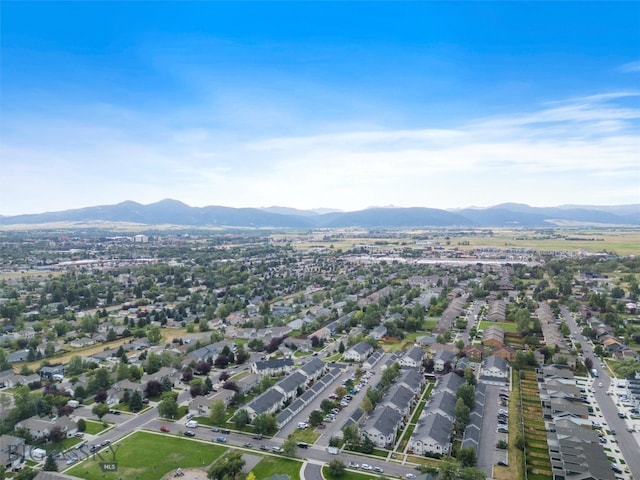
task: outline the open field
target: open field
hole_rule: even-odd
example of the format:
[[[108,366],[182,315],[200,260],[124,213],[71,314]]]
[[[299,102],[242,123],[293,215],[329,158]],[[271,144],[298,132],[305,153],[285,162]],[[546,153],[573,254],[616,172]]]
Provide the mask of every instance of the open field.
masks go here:
[[[577,251],[582,250],[590,252],[613,252],[622,255],[640,254],[640,229],[616,229],[612,227],[599,229],[553,229],[553,236],[548,235],[549,229],[542,235],[534,230],[520,230],[492,229],[494,235],[479,237],[474,236],[462,237],[457,237],[451,241],[451,246],[457,246],[461,249],[468,250],[475,248],[489,247],[500,248],[528,248],[540,251]],[[566,238],[554,238],[561,235]]]
[[[102,473],[99,463],[99,458],[87,460],[71,468],[68,473],[87,480],[114,479],[122,478],[144,480],[156,480],[168,472],[179,467],[184,468],[207,466],[224,453],[226,448],[183,438],[142,432],[137,432],[118,443],[119,447],[115,456],[118,464],[118,471],[111,473]],[[103,457],[107,460],[111,460],[111,452],[107,450]]]
[[[622,255],[640,254],[640,229],[634,228],[604,227],[584,227],[571,228],[565,227],[555,227],[532,229],[491,228],[492,235],[485,234],[489,229],[479,229],[477,236],[472,228],[457,231],[453,229],[441,230],[406,230],[401,232],[406,237],[385,239],[365,237],[366,232],[356,230],[336,231],[333,236],[326,237],[327,232],[315,233],[306,236],[302,234],[272,235],[272,238],[282,241],[285,237],[291,241],[294,248],[305,250],[316,248],[326,248],[345,251],[360,245],[373,245],[383,248],[424,248],[424,244],[418,244],[412,237],[413,235],[430,236],[430,246],[446,246],[466,251],[476,248],[516,248],[533,249],[539,251],[563,251],[612,252]]]

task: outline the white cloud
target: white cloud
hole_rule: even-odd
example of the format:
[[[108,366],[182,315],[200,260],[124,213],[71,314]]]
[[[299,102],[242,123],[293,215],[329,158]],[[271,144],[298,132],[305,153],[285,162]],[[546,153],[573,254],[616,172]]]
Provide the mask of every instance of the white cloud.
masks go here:
[[[255,138],[248,133],[202,120],[202,112],[195,112],[191,123],[186,112],[180,112],[180,127],[172,125],[171,115],[150,117],[137,112],[101,106],[96,111],[118,113],[92,116],[85,110],[75,118],[10,118],[2,149],[4,186],[0,195],[3,215],[118,202],[127,199],[149,202],[172,197],[193,205],[264,206],[276,204],[302,208],[325,207],[356,209],[372,205],[427,206],[445,208],[516,201],[539,205],[570,203],[631,203],[640,201],[638,166],[640,108],[621,105],[636,92],[614,92],[552,103],[532,112],[475,119],[447,129],[397,129],[379,128],[314,134]]]
[[[625,73],[629,73],[640,72],[640,61],[634,61],[621,65],[618,69],[619,71]]]

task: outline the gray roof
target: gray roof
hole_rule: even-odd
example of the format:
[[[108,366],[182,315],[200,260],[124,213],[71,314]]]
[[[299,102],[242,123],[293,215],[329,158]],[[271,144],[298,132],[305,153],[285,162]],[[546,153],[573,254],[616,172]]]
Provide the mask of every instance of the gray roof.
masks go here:
[[[361,355],[367,354],[369,352],[373,349],[368,343],[364,342],[359,342],[350,348],[350,350],[352,350]]]
[[[402,415],[395,410],[386,406],[378,407],[373,413],[365,422],[361,430],[365,433],[370,429],[374,429],[386,436],[390,435],[396,432],[397,427],[402,419]]]
[[[412,391],[417,392],[424,380],[423,374],[418,371],[414,369],[408,368],[410,369],[401,369],[400,374],[396,380],[396,384],[403,384]]]
[[[382,406],[383,405],[394,407],[400,410],[408,410],[411,405],[412,401],[414,397],[414,393],[403,385],[399,385],[391,388],[384,397],[381,402]]]
[[[434,393],[442,391],[447,390],[453,393],[457,391],[458,389],[465,381],[462,377],[452,372],[451,372],[439,378],[436,385]]]
[[[503,358],[495,355],[492,355],[484,359],[482,363],[484,368],[490,368],[494,367],[504,372],[508,372],[508,365],[507,361]]]
[[[304,372],[308,376],[314,376],[317,372],[322,370],[326,367],[326,363],[321,360],[317,357],[312,357],[312,359],[300,367],[298,371]]]
[[[293,367],[294,363],[292,359],[286,358],[279,358],[263,361],[255,361],[256,368],[258,372],[265,370],[274,369],[279,369],[285,367]]]
[[[218,349],[214,344],[210,344],[195,350],[187,354],[187,359],[205,359],[209,357],[215,358],[218,354]]]
[[[405,353],[403,357],[409,358],[418,363],[421,362],[425,355],[425,353],[423,349],[419,347],[415,346],[414,346]]]
[[[455,416],[455,405],[457,400],[456,396],[447,391],[443,391],[435,394],[431,396],[424,409],[428,412],[431,410],[436,410],[438,409],[452,416]]]
[[[449,350],[443,349],[444,350],[439,350],[433,357],[434,361],[441,360],[446,363],[447,362],[453,362],[455,359],[455,354]]]
[[[282,401],[284,397],[282,393],[271,388],[250,402],[247,407],[251,409],[258,414],[263,413],[269,410],[274,404],[278,404]]]
[[[456,365],[456,369],[460,370],[464,370],[465,369],[469,366],[470,362],[469,358],[467,357],[461,357],[457,360]]]
[[[300,386],[304,387],[307,379],[304,375],[297,371],[287,376],[278,382],[276,384],[274,387],[279,387],[285,392],[292,392],[296,390]]]
[[[450,438],[453,428],[453,422],[443,415],[436,413],[436,414],[427,416],[418,423],[415,430],[411,436],[417,440],[420,440],[426,438],[432,438],[442,445],[450,443]]]

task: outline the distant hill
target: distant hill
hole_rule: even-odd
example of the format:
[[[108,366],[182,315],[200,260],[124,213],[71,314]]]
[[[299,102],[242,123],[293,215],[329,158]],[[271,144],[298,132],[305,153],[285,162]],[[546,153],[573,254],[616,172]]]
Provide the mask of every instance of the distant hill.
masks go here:
[[[559,224],[624,225],[640,225],[640,205],[608,206],[584,206],[568,205],[556,207],[533,207],[522,204],[508,203],[486,208],[473,207],[451,211],[420,207],[406,208],[380,207],[351,212],[314,210],[301,210],[284,207],[254,208],[237,208],[218,206],[193,207],[176,200],[167,199],[146,205],[131,201],[116,204],[37,214],[9,216],[0,216],[0,225],[10,225],[27,224],[32,225],[65,222],[81,223],[99,221],[137,223],[147,225],[219,226],[264,228],[268,227],[285,228],[325,228],[348,227],[379,228],[426,227],[430,226],[445,227],[461,226],[468,227],[506,227],[521,226],[525,227],[552,226]]]

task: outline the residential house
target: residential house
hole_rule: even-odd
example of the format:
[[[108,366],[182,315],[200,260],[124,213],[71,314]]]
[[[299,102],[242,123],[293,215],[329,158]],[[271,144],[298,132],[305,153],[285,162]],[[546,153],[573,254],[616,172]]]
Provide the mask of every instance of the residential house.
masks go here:
[[[437,413],[420,419],[411,436],[408,443],[408,448],[414,453],[420,455],[428,454],[445,455],[450,452],[452,444],[451,439],[454,423],[449,418]]]
[[[424,350],[420,347],[414,346],[409,349],[402,357],[399,361],[400,367],[421,368],[422,366],[422,362],[425,356]]]
[[[380,325],[371,330],[370,336],[376,340],[380,340],[381,339],[387,335],[387,327],[383,325]]]
[[[363,362],[373,351],[373,347],[369,344],[365,342],[359,342],[344,352],[343,359],[358,362]]]
[[[44,366],[40,368],[39,373],[40,377],[44,379],[60,379],[64,376],[65,368],[62,364],[57,366]]]
[[[423,347],[427,347],[432,345],[436,343],[437,339],[437,336],[431,335],[427,335],[423,336],[417,337],[415,342],[417,346]]]
[[[455,395],[458,389],[461,385],[465,383],[465,380],[454,372],[449,373],[444,375],[439,378],[432,394],[438,393],[443,391],[447,391],[452,394]]]
[[[290,373],[294,368],[294,363],[292,359],[288,358],[284,359],[279,358],[263,361],[256,361],[251,366],[251,371],[262,376],[266,375],[271,376],[277,376]]]
[[[434,372],[441,372],[445,370],[445,364],[452,366],[455,359],[455,355],[452,351],[443,349],[438,351],[433,357],[434,365]]]
[[[505,331],[501,328],[497,326],[492,325],[484,329],[482,337],[482,344],[486,346],[495,347],[500,347],[504,345]]]
[[[254,399],[245,406],[251,420],[253,420],[257,415],[265,413],[270,414],[277,412],[284,405],[285,398],[282,392],[274,388],[270,388]]]
[[[514,348],[507,346],[500,346],[493,349],[493,354],[502,358],[509,362],[514,360],[516,355],[516,351]]]
[[[415,369],[401,369],[399,374],[395,381],[395,385],[401,385],[409,389],[414,395],[418,395],[422,393],[422,390],[426,382],[424,375]]]
[[[27,361],[29,358],[29,350],[25,349],[24,350],[20,350],[13,352],[8,353],[7,356],[7,362],[10,363],[14,363],[18,362]]]
[[[312,357],[312,359],[307,362],[298,369],[297,371],[303,374],[307,378],[306,383],[307,385],[321,377],[328,369],[327,363],[323,361],[316,357]]]
[[[426,405],[422,415],[426,416],[438,413],[448,418],[453,422],[455,422],[455,406],[457,399],[455,395],[447,391],[442,391],[432,395]]]
[[[495,300],[490,304],[488,313],[487,314],[487,320],[493,322],[505,321],[506,315],[506,302],[503,300]]]
[[[503,358],[495,355],[491,355],[483,360],[480,371],[480,379],[486,383],[491,383],[502,384],[506,383],[509,377],[509,367],[506,360]]]
[[[384,396],[381,400],[379,404],[392,408],[401,414],[406,419],[409,415],[414,404],[415,394],[403,385],[393,385]]]
[[[463,353],[472,361],[477,362],[481,361],[483,356],[484,350],[483,348],[477,345],[468,345],[463,349]]]
[[[366,370],[370,370],[374,368],[377,363],[383,358],[384,354],[384,350],[380,349],[379,349],[375,351],[363,362],[362,368]]]
[[[277,382],[272,388],[282,393],[285,402],[296,397],[299,389],[304,391],[306,388],[307,377],[298,371],[296,371]]]
[[[50,420],[41,418],[38,416],[34,416],[20,421],[15,424],[15,429],[23,429],[27,430],[33,439],[38,440],[47,439],[54,425]]]
[[[20,467],[26,454],[25,449],[25,439],[11,435],[3,434],[5,435],[0,436],[0,464],[4,469],[5,472],[10,472]]]
[[[363,423],[360,429],[360,434],[362,441],[367,436],[378,448],[385,448],[391,446],[395,443],[396,436],[402,423],[402,415],[395,410],[387,406],[379,406]]]

